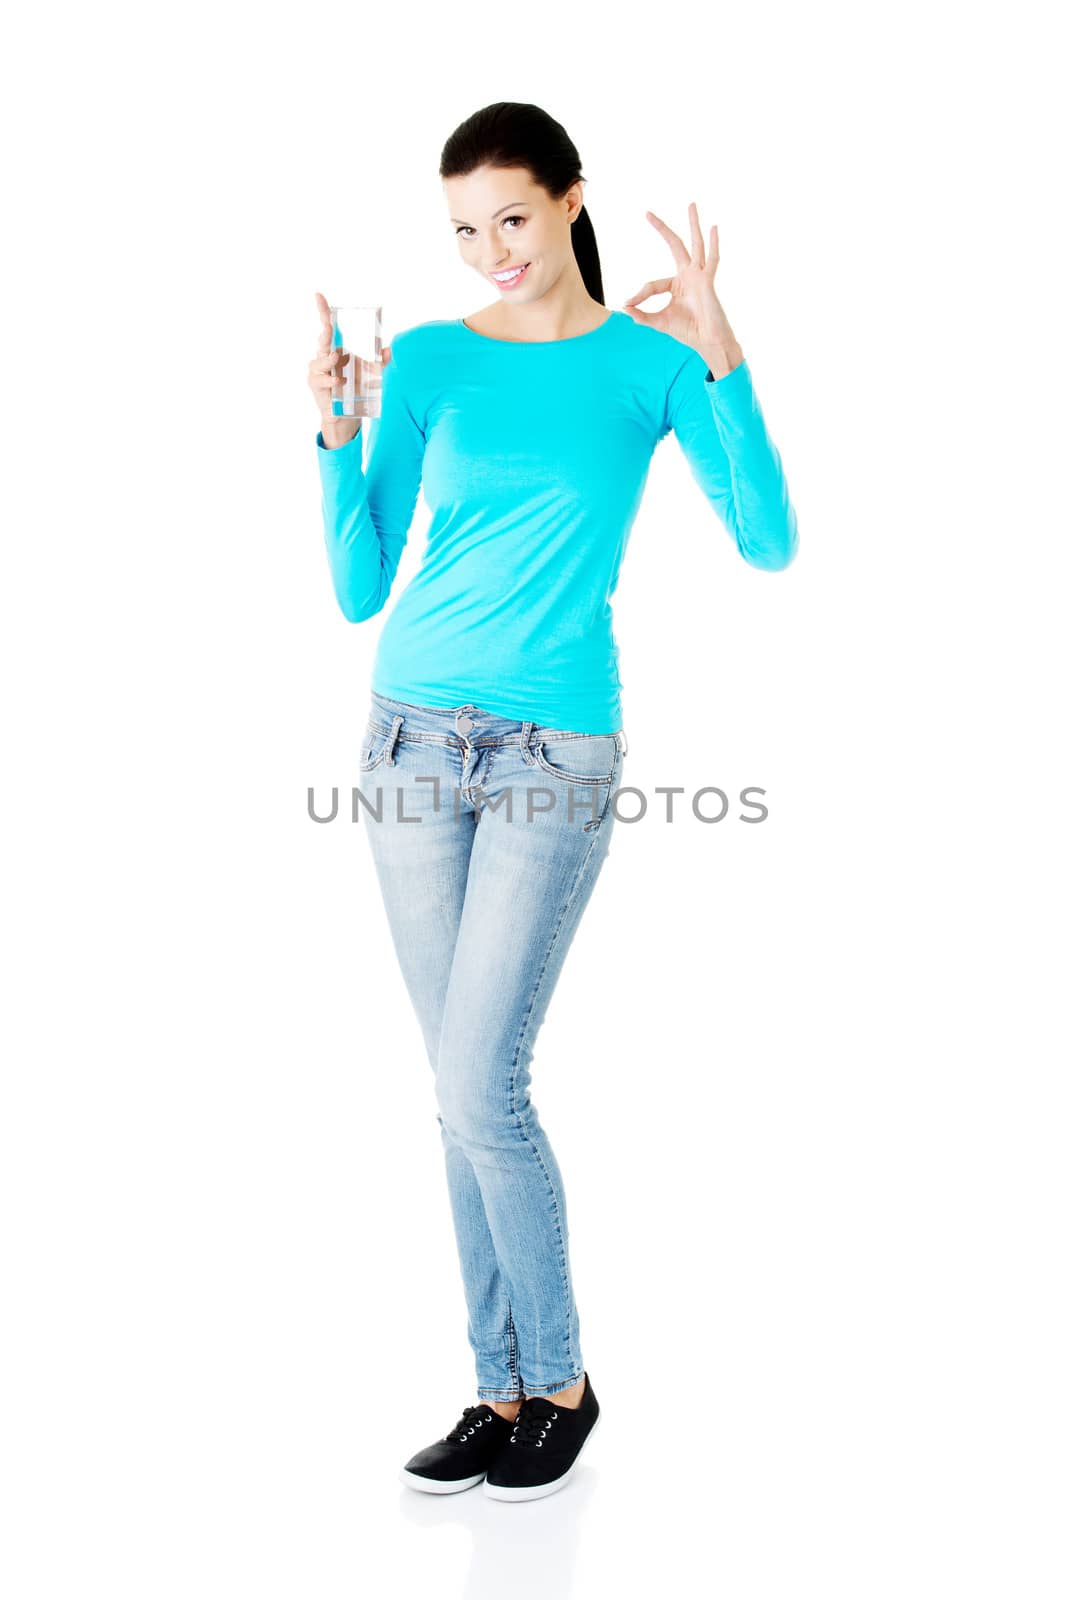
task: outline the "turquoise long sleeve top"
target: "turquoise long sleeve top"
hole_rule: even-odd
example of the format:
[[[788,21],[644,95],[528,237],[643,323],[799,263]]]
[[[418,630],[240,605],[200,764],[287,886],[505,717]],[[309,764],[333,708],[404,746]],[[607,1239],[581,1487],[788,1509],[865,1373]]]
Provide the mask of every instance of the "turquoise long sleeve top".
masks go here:
[[[673,430],[697,482],[746,563],[770,571],[787,567],[797,551],[797,524],[778,452],[767,431],[747,360],[716,381],[696,350],[616,310],[598,328],[577,337],[545,342],[506,342],[477,333],[461,320],[426,321],[396,334],[383,376],[380,417],[364,422],[352,441],[330,450],[317,435],[326,549],[336,598],[346,620],[361,623],[383,610],[391,590],[422,486],[431,517],[422,563],[398,596],[379,637],[370,686],[383,695],[420,706],[478,706],[491,714],[576,732],[603,734],[622,729],[621,681],[611,602],[656,445]],[[366,467],[362,440],[370,435]]]

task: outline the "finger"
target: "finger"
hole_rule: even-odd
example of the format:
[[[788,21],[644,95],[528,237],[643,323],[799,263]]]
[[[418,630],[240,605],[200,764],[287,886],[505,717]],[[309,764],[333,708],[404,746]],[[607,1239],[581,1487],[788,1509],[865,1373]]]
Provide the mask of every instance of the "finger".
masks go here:
[[[690,257],[682,241],[676,233],[651,212],[647,212],[646,216],[666,240],[671,248],[674,259],[680,267],[690,264]]]
[[[321,327],[318,336],[318,350],[339,350],[343,346],[334,329],[334,319],[329,308],[329,302],[318,293],[315,297],[320,304],[320,317]]]
[[[656,326],[663,321],[667,313],[670,309],[670,305],[656,312],[648,312],[642,310],[632,303],[625,305],[623,314],[627,315],[633,322],[645,325]]]
[[[718,264],[719,256],[718,225],[712,225],[709,237],[709,259],[713,266]]]
[[[327,350],[334,346],[334,329],[331,310],[329,303],[321,293],[317,292],[316,297],[321,323],[318,344],[319,350]]]
[[[392,357],[391,347],[387,345],[382,348],[382,356],[383,368],[391,361]]]
[[[702,269],[706,264],[704,246],[701,233],[696,202],[691,202],[689,208],[689,216],[691,235],[691,247],[693,263]]]
[[[344,383],[343,375],[327,372],[317,372],[310,375],[308,380],[309,386],[315,393],[331,393]]]
[[[623,306],[637,304],[655,294],[669,291],[673,280],[669,277],[647,282],[638,293],[623,301]]]
[[[338,349],[326,352],[315,357],[309,366],[309,371],[315,373],[336,373],[339,367],[343,369],[345,364],[349,359],[349,354]]]

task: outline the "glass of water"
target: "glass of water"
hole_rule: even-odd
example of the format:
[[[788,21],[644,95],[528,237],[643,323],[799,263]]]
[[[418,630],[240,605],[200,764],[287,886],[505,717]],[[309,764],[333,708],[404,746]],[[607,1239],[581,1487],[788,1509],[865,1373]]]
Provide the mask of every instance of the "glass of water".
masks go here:
[[[382,353],[382,306],[348,305],[330,305],[334,349],[342,349],[349,357],[332,389],[332,414],[337,417],[358,418],[376,418],[380,416],[383,370]]]

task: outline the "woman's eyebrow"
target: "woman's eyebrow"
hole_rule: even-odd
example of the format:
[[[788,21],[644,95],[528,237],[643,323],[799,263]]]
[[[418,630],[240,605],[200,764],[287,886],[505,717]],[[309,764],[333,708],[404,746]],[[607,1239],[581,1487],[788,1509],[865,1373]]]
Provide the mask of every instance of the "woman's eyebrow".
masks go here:
[[[509,203],[493,214],[490,220],[494,220],[505,211],[516,206],[524,206],[526,202],[518,201]],[[461,220],[454,217],[449,218],[454,222],[460,222]],[[471,226],[467,224],[461,224],[465,226]]]

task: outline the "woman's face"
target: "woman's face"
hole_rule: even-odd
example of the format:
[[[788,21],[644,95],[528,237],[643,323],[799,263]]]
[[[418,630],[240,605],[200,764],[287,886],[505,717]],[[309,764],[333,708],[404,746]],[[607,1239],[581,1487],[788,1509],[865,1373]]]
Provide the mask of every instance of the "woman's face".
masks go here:
[[[535,184],[526,168],[481,168],[468,175],[443,180],[451,220],[464,262],[499,287],[502,300],[534,300],[543,294],[574,261],[569,227],[582,206],[582,183],[578,180],[561,200],[553,200],[544,189]],[[525,266],[511,286],[492,275]]]

